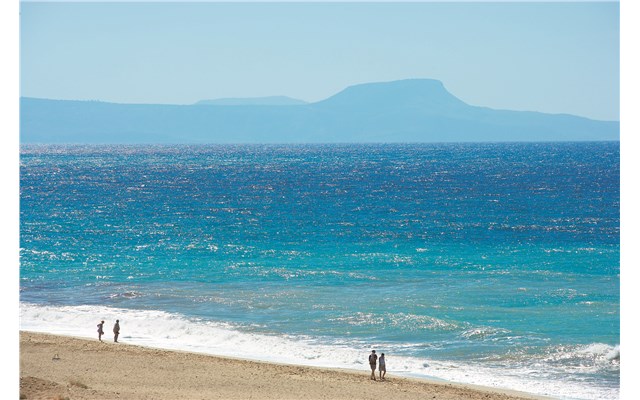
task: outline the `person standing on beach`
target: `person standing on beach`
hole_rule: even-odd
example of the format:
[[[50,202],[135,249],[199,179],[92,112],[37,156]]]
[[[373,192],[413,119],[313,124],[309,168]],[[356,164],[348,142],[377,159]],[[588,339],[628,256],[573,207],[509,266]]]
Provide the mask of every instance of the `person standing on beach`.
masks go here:
[[[117,341],[120,331],[119,319],[118,321],[117,319],[113,329],[114,337],[114,342],[118,343],[118,339]]]
[[[103,329],[104,321],[102,321],[97,325],[98,331],[97,329],[99,340],[100,341],[102,341],[101,337],[104,333]]]
[[[385,379],[386,371],[386,366],[385,357],[384,353],[381,353],[381,354],[378,361],[379,365],[379,371],[380,379],[381,381]]]
[[[369,356],[369,362],[371,370],[371,378],[369,379],[376,380],[375,375],[376,365],[378,357],[376,354],[375,350],[372,350],[371,354]]]

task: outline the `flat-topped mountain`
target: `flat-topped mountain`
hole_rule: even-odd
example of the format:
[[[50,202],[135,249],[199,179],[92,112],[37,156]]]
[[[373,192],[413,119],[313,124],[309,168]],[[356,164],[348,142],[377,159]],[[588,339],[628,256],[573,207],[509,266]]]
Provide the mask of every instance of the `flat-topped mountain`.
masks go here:
[[[74,101],[21,98],[21,143],[309,143],[362,142],[472,142],[495,141],[556,141],[619,140],[619,121],[598,121],[566,114],[547,114],[536,112],[497,110],[469,105],[449,93],[440,81],[425,79],[410,79],[392,82],[363,84],[352,86],[320,102],[304,104],[207,104],[185,105],[120,104],[91,101]]]
[[[412,108],[435,113],[458,109],[469,106],[448,92],[440,81],[428,79],[409,79],[399,81],[363,84],[351,86],[329,98],[316,104],[321,106],[344,107],[353,107],[374,109],[393,108]]]

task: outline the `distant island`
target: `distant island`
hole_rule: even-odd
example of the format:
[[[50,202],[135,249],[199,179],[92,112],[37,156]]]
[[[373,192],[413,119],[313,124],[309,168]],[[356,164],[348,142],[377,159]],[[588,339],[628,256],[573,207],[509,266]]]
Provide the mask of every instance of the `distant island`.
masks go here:
[[[307,102],[285,96],[270,96],[266,97],[244,98],[224,98],[198,101],[195,105],[270,105],[278,106],[289,105],[299,105],[308,104]]]
[[[440,81],[428,79],[409,79],[399,81],[362,84],[349,87],[323,101],[308,103],[282,96],[252,99],[230,99],[208,100],[189,105],[121,104],[93,101],[50,100],[24,97],[20,99],[20,140],[22,144],[33,143],[106,144],[163,143],[368,143],[526,141],[619,141],[619,121],[599,121],[567,114],[548,114],[536,112],[499,110],[469,105],[448,92]]]

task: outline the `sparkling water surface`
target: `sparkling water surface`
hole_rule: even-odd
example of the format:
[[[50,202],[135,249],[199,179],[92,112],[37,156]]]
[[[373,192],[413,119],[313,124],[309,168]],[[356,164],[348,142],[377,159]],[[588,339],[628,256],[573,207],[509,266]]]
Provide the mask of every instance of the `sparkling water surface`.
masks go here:
[[[122,320],[124,342],[304,364],[361,369],[371,348],[385,352],[390,374],[422,376],[515,389],[567,399],[613,399],[619,397],[619,205],[619,142],[582,143],[343,145],[135,146],[22,146],[20,162],[21,328],[93,337],[97,321],[113,316]]]

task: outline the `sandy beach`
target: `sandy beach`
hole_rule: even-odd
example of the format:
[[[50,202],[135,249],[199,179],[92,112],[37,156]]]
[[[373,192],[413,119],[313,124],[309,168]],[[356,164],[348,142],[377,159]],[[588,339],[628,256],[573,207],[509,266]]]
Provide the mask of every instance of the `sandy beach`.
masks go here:
[[[490,400],[543,399],[543,397],[466,385],[450,384],[403,378],[388,374],[386,381],[370,381],[368,372],[285,365],[149,348],[127,344],[27,332],[20,332],[20,399],[27,399],[373,399],[387,398],[391,399]]]

